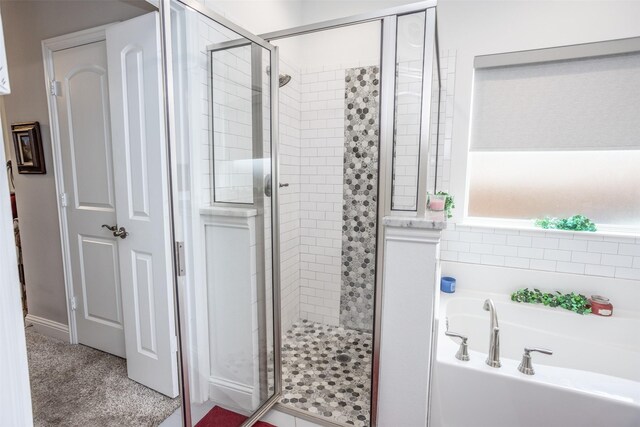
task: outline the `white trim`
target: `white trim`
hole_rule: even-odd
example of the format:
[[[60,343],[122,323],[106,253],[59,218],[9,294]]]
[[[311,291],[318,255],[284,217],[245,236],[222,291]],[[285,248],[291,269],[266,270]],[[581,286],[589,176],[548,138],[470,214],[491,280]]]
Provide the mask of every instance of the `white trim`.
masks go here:
[[[255,403],[255,390],[253,386],[248,385],[214,376],[210,376],[208,380],[209,390],[209,399],[214,401],[231,409],[246,414],[247,412],[245,408],[253,408]]]
[[[474,58],[474,69],[483,68],[500,67],[547,62],[562,61],[623,54],[640,51],[640,37],[632,37],[630,38],[607,40],[595,42],[527,50],[484,55],[479,55]]]
[[[43,40],[42,45],[45,82],[45,89],[47,96],[55,181],[57,199],[65,192],[59,123],[59,119],[55,97],[50,94],[49,89],[50,81],[55,78],[53,58],[53,52],[100,41],[106,40],[106,29],[111,25],[104,25],[98,27]],[[68,235],[68,221],[65,208],[58,201],[58,209],[59,227],[63,260],[63,274],[65,282],[65,288],[68,322],[68,334],[67,338],[72,345],[78,343],[76,320],[70,302],[74,295]]]
[[[380,20],[387,17],[394,17],[417,12],[437,7],[437,0],[427,0],[373,11],[341,18],[333,19],[272,32],[259,34],[259,37],[269,41],[274,40],[328,30],[351,25]]]
[[[10,82],[10,77],[8,73],[8,67],[6,51],[6,47],[4,37],[4,33],[2,21],[0,17],[0,95],[7,95],[11,93]]]
[[[12,426],[33,426],[29,378],[22,312],[20,301],[20,286],[13,230],[11,209],[9,199],[9,187],[7,174],[0,172],[0,272],[0,332],[0,376],[2,383],[0,390],[0,412],[3,425]],[[0,149],[0,163],[5,164],[5,155],[4,150]],[[4,142],[3,133],[0,128],[0,143]]]
[[[29,314],[25,318],[25,324],[28,326],[32,326],[37,333],[51,337],[67,342],[69,339],[69,330],[68,326],[58,322]]]
[[[412,227],[398,227],[386,225],[383,232],[384,233],[385,241],[410,242],[433,244],[439,244],[441,239],[441,230],[437,229],[428,229]]]
[[[200,114],[193,114],[201,109],[201,90],[198,78],[188,78],[195,76],[200,70],[198,62],[200,58],[199,39],[197,32],[198,20],[198,13],[179,2],[171,2],[172,44],[172,56],[183,58],[179,66],[174,67],[173,80],[176,86],[174,90],[175,98],[176,133],[185,143],[176,150],[177,164],[189,164],[189,168],[180,169],[182,176],[176,182],[184,182],[191,191],[184,193],[180,200],[183,209],[174,209],[174,224],[181,226],[175,226],[176,240],[185,242],[186,275],[181,278],[186,285],[182,299],[185,318],[191,320],[184,323],[187,332],[183,338],[188,344],[191,351],[183,355],[183,359],[188,359],[188,366],[197,368],[189,370],[190,401],[194,404],[208,401],[209,386],[206,373],[209,369],[209,346],[206,287],[203,270],[205,263],[200,248],[201,242],[199,205],[201,193],[200,189],[201,163],[198,139],[201,122]],[[160,6],[157,1],[154,6]]]
[[[596,224],[598,231],[593,232],[551,229],[543,229],[534,225],[534,220],[528,220],[499,218],[467,217],[461,222],[456,223],[456,226],[486,228],[506,230],[523,231],[545,234],[553,234],[560,235],[577,234],[581,236],[607,237],[640,238],[640,230],[636,227],[629,227],[600,224]]]
[[[186,47],[185,56],[188,60],[187,67],[188,73],[182,77],[187,88],[185,95],[186,120],[184,124],[187,128],[188,138],[184,139],[188,147],[188,158],[184,161],[190,165],[190,175],[187,179],[190,184],[191,192],[191,197],[189,209],[190,215],[185,220],[189,225],[185,239],[187,243],[186,256],[189,261],[187,276],[188,283],[192,283],[187,292],[190,304],[189,311],[190,318],[196,319],[195,325],[188,325],[194,328],[191,345],[193,349],[189,366],[197,369],[191,370],[192,384],[191,402],[206,402],[209,398],[209,385],[205,373],[209,372],[209,343],[208,310],[204,244],[204,236],[201,232],[200,212],[196,208],[202,206],[201,197],[202,163],[199,149],[202,142],[194,131],[201,127],[201,116],[193,113],[201,110],[201,89],[199,79],[192,78],[196,70],[200,71],[198,60],[201,54],[199,49],[198,20],[197,12],[185,6],[185,26],[196,30],[187,31],[185,41]]]
[[[114,24],[108,24],[97,27],[59,36],[52,38],[42,40],[43,52],[45,47],[49,50],[53,52],[96,42],[102,41],[106,39],[106,29]]]
[[[419,150],[418,180],[417,184],[416,209],[417,216],[421,216],[425,214],[426,210],[428,187],[427,189],[430,150],[432,129],[431,124],[432,117],[433,97],[432,87],[433,83],[433,65],[434,59],[438,64],[437,55],[436,13],[434,8],[426,9],[425,18],[425,28],[423,52],[421,106]],[[438,91],[438,100],[440,95]],[[439,85],[437,90],[440,91]]]

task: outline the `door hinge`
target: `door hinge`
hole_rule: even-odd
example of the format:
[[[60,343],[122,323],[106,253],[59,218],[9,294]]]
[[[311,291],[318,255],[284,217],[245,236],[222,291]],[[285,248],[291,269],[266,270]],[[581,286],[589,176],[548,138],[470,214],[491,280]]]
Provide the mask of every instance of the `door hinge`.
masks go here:
[[[62,89],[60,81],[53,80],[51,81],[50,82],[50,95],[55,96],[61,96]]]
[[[178,276],[185,276],[186,271],[185,270],[185,263],[184,242],[176,242],[176,260],[177,266],[176,264]]]
[[[75,311],[77,309],[77,305],[76,298],[75,296],[71,298],[70,301],[71,310]]]
[[[60,193],[59,197],[60,199],[60,203],[61,207],[67,207],[68,205],[67,193]]]

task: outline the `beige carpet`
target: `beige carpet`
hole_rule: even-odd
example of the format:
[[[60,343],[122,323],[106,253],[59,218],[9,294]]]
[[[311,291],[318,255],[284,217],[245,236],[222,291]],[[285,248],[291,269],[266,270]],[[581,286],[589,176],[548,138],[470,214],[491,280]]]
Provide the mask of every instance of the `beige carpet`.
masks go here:
[[[88,427],[157,426],[180,405],[179,399],[170,399],[127,378],[125,360],[115,356],[81,345],[72,345],[37,333],[28,327],[26,333],[34,419],[35,426],[77,426]]]

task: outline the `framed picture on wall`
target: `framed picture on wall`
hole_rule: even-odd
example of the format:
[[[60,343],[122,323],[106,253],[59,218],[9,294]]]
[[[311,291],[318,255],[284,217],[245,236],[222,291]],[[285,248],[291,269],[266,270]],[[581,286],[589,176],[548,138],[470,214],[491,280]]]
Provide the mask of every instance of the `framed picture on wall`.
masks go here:
[[[39,122],[25,122],[23,123],[16,123],[11,125],[15,151],[17,168],[20,174],[45,174],[46,172]]]

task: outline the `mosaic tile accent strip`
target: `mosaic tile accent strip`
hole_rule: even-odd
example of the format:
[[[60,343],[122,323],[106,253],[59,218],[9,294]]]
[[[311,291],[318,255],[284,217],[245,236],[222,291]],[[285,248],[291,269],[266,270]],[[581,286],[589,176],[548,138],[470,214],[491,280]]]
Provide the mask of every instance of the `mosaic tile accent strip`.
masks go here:
[[[303,320],[294,324],[283,338],[282,360],[283,392],[281,403],[304,410],[332,421],[360,427],[369,426],[371,373],[372,365],[372,337],[369,333],[324,325]]]
[[[379,68],[375,66],[353,68],[345,70],[345,134],[343,202],[342,253],[342,279],[340,305],[340,325],[348,329],[354,329],[368,332],[372,332],[375,277],[376,218],[378,173],[379,119]]]

